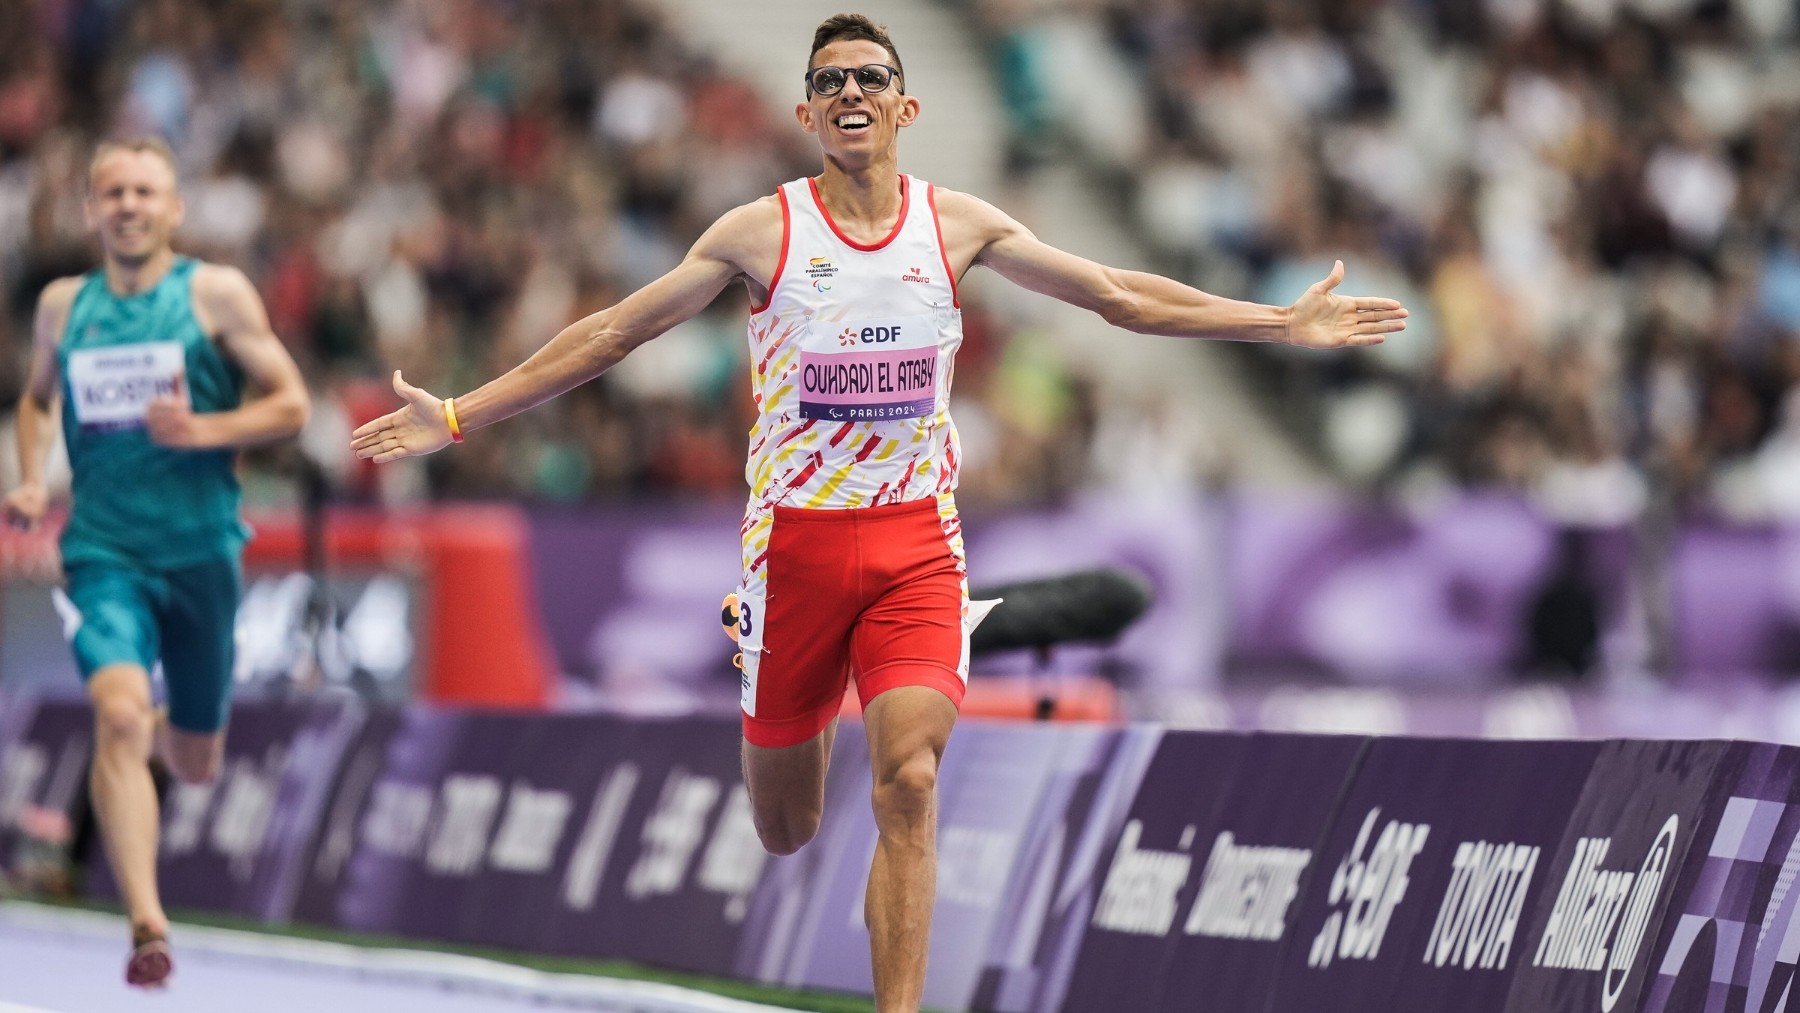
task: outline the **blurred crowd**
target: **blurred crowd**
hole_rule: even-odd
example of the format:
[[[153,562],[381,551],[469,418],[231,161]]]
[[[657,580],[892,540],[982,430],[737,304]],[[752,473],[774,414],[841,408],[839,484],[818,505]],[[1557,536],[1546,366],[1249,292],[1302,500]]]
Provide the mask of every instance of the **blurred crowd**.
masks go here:
[[[1387,491],[1477,486],[1529,491],[1569,521],[1622,522],[1657,502],[1744,518],[1800,515],[1800,73],[1795,6],[1782,0],[1208,0],[969,0],[961,8],[990,42],[997,95],[1012,117],[1007,161],[1022,187],[1049,161],[1077,155],[1171,273],[1219,293],[1286,304],[1340,256],[1352,266],[1345,290],[1396,295],[1415,311],[1406,336],[1373,351],[1327,356],[1245,348],[1246,373],[1269,412],[1347,484]],[[307,375],[321,409],[301,442],[346,498],[523,497],[554,501],[672,493],[738,499],[749,406],[740,289],[589,386],[423,462],[377,471],[348,456],[348,430],[392,406],[391,371],[440,394],[467,390],[525,358],[567,322],[610,303],[670,267],[715,216],[816,168],[817,151],[786,115],[790,96],[762,96],[683,43],[679,23],[649,0],[0,0],[0,376],[0,417],[18,396],[35,296],[48,279],[92,266],[81,210],[87,154],[103,135],[158,133],[178,152],[189,209],[179,248],[246,268]],[[993,502],[1041,502],[1138,468],[1163,482],[1211,478],[1207,434],[1171,432],[1167,406],[1121,404],[1059,358],[1056,341],[972,300],[957,378],[958,416],[972,448],[968,495]],[[288,497],[280,451],[251,462],[252,496]]]
[[[1528,491],[1569,522],[1616,523],[1656,506],[1749,519],[1800,516],[1800,73],[1795,4],[1770,0],[978,0],[968,8],[985,30],[1012,117],[1011,164],[1023,175],[1073,150],[1116,189],[1123,208],[1175,272],[1215,291],[1285,304],[1341,256],[1351,267],[1345,290],[1397,295],[1415,311],[1407,334],[1379,349],[1336,357],[1251,354],[1252,372],[1287,422],[1347,481],[1381,491],[1476,486]]]
[[[817,150],[777,103],[685,46],[677,26],[655,3],[577,0],[0,0],[0,286],[7,298],[0,334],[0,419],[10,419],[28,358],[31,309],[45,282],[96,263],[82,215],[87,157],[103,136],[157,134],[177,152],[188,211],[177,249],[245,268],[263,293],[277,334],[292,348],[316,397],[315,418],[300,442],[343,498],[400,502],[443,497],[500,497],[558,501],[676,495],[741,499],[750,405],[742,287],[733,286],[708,313],[643,348],[602,380],[486,432],[455,452],[378,470],[349,455],[349,430],[396,405],[391,371],[442,396],[470,389],[524,359],[568,322],[609,304],[670,268],[716,216],[817,168]],[[959,392],[975,425],[1077,404],[1076,381],[1029,335],[996,334],[978,305],[969,309],[970,351],[960,359]],[[985,480],[999,499],[1037,499],[1082,481],[1047,445],[991,471]],[[245,472],[252,502],[292,501],[296,455],[286,448],[253,455]],[[13,440],[0,430],[0,482],[6,481]],[[805,39],[784,57],[800,65]],[[1020,405],[986,412],[982,402]]]

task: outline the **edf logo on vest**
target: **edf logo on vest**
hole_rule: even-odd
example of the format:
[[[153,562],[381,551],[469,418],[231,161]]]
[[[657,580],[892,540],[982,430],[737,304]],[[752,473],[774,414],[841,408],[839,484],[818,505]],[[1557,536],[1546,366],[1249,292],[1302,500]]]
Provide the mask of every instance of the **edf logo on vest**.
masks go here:
[[[839,344],[844,347],[858,343],[874,344],[898,342],[902,335],[902,324],[870,325],[859,328],[846,326],[839,336]]]

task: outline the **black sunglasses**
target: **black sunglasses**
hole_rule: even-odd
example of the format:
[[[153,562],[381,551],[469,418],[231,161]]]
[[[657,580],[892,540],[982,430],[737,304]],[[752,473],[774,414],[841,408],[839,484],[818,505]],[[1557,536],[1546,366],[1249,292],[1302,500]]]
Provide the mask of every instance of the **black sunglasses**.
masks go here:
[[[807,86],[811,91],[823,96],[831,96],[839,93],[853,74],[860,90],[864,93],[875,93],[885,90],[899,73],[897,68],[880,64],[870,64],[859,67],[847,67],[825,66],[813,69],[805,75]]]

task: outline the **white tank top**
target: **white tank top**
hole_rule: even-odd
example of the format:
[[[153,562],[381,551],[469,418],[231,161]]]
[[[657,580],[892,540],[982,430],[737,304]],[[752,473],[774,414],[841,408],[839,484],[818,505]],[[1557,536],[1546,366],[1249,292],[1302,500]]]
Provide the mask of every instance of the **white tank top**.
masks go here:
[[[956,483],[960,453],[948,406],[954,355],[962,340],[961,313],[936,214],[934,187],[911,176],[900,176],[903,192],[899,221],[889,236],[869,246],[851,241],[831,220],[810,177],[786,183],[778,191],[784,215],[782,251],[766,304],[752,309],[748,324],[753,390],[760,415],[751,433],[746,476],[751,490],[746,535],[777,505],[825,509],[878,506],[937,496],[946,500]]]

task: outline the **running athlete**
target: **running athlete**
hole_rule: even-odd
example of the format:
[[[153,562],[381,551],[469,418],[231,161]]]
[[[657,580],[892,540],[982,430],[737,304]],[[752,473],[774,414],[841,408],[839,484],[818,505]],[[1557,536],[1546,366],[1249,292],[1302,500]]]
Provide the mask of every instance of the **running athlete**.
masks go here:
[[[466,395],[442,401],[394,376],[404,407],[355,431],[352,444],[360,457],[386,462],[436,451],[472,431],[538,404],[602,373],[637,346],[705,309],[730,282],[742,281],[752,302],[748,333],[758,422],[751,433],[739,608],[745,777],[762,843],[774,854],[789,854],[809,842],[820,826],[826,770],[846,681],[853,678],[865,707],[879,839],[866,891],[876,1006],[883,1013],[911,1013],[919,1009],[935,883],[936,776],[966,686],[968,605],[954,492],[961,455],[947,408],[953,358],[962,338],[956,283],[978,263],[1027,288],[1093,310],[1114,326],[1159,335],[1285,342],[1317,349],[1374,344],[1403,327],[1406,311],[1394,300],[1337,296],[1342,263],[1289,307],[1257,305],[1213,296],[1161,277],[1112,269],[1050,247],[994,206],[897,172],[897,133],[920,116],[921,102],[907,92],[900,57],[884,29],[858,14],[825,20],[815,34],[796,117],[822,147],[823,171],[722,216],[671,272],[609,308],[570,325],[523,364]]]
[[[160,987],[174,968],[154,872],[160,815],[148,763],[154,749],[175,776],[192,783],[212,782],[220,768],[233,664],[234,618],[241,591],[240,557],[248,532],[240,520],[234,449],[296,434],[309,413],[309,400],[298,369],[269,324],[262,302],[241,271],[176,255],[169,243],[184,214],[172,154],[161,140],[103,143],[90,163],[87,217],[104,255],[101,269],[48,284],[38,302],[28,380],[17,414],[22,483],[0,502],[0,512],[17,527],[36,526],[50,502],[43,475],[58,410],[73,475],[71,507],[60,545],[67,586],[57,602],[96,716],[91,798],[133,932],[125,979],[134,986]],[[167,716],[152,709],[151,670],[161,660]]]

